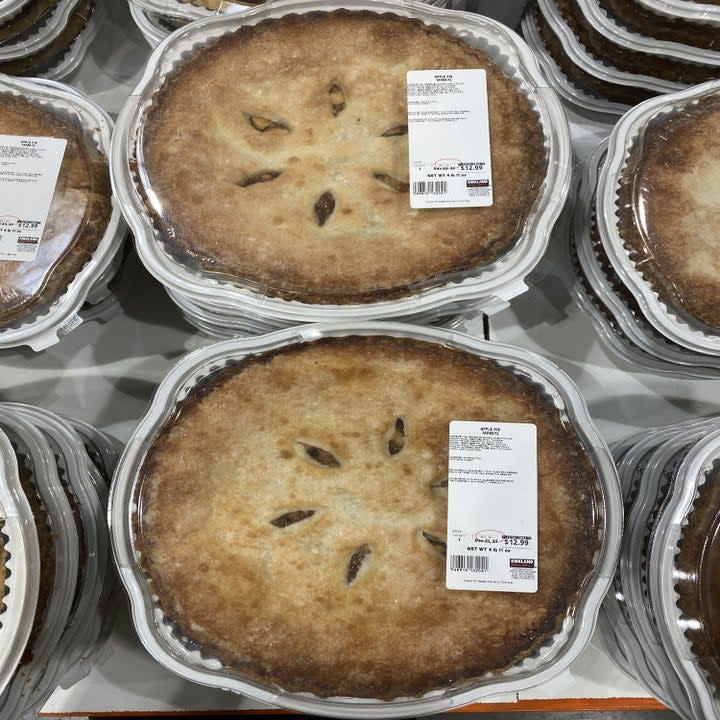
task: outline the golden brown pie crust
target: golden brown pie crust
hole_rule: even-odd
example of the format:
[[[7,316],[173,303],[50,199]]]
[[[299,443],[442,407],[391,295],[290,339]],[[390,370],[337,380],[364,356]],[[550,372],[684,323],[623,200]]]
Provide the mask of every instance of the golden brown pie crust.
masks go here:
[[[687,623],[686,635],[714,690],[715,697],[720,697],[720,518],[717,513],[720,508],[720,466],[716,466],[707,476],[701,487],[679,544],[680,551],[676,558],[677,579],[675,588],[679,596],[678,605],[684,618],[693,622]]]
[[[407,294],[428,283],[440,284],[457,272],[484,265],[502,255],[517,240],[545,178],[546,156],[538,115],[509,78],[481,52],[434,26],[388,14],[339,10],[287,16],[240,28],[195,52],[169,75],[144,118],[140,148],[141,178],[157,227],[164,232],[167,249],[192,267],[227,276],[275,296],[316,303],[368,302]],[[494,194],[493,207],[414,210],[409,206],[406,83],[408,69],[483,68],[487,71]]]
[[[632,151],[621,177],[618,191],[619,205],[619,233],[638,270],[663,300],[699,321],[715,328],[720,328],[720,194],[718,190],[720,179],[720,96],[708,96],[655,123]]]
[[[68,285],[91,258],[107,227],[112,210],[108,163],[78,125],[39,103],[8,94],[0,94],[0,134],[63,138],[67,144],[48,219],[36,259],[32,261],[0,261],[0,324],[11,324],[21,321],[43,310],[66,291]]]
[[[578,437],[544,396],[518,376],[486,359],[426,342],[382,337],[349,337],[302,344],[252,357],[218,372],[198,384],[155,437],[141,468],[135,537],[140,563],[167,619],[177,624],[181,635],[247,678],[321,696],[345,696],[389,699],[459,686],[517,663],[555,635],[591,571],[599,543],[598,478]],[[443,547],[446,535],[448,422],[454,419],[534,422],[538,424],[539,520],[539,591],[535,594],[459,591],[446,589]]]

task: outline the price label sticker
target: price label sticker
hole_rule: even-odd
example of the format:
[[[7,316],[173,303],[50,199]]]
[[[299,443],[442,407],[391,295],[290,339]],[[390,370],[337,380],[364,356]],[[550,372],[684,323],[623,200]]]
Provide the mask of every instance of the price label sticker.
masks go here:
[[[454,421],[450,423],[449,444],[448,515],[446,586],[451,589],[535,593],[538,585],[537,474],[537,433],[535,424]]]
[[[411,71],[407,73],[408,131],[409,154],[410,202],[412,208],[471,207],[492,206],[493,200],[486,72],[480,69]]]
[[[67,143],[65,139],[38,137],[28,137],[0,135],[0,260],[30,261],[35,259],[45,228]]]

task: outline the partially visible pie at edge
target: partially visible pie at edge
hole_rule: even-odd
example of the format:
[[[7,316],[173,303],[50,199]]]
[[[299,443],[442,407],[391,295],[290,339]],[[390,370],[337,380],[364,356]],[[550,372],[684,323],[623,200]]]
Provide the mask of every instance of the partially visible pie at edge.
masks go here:
[[[198,384],[154,438],[140,470],[135,538],[139,561],[165,615],[193,645],[249,679],[319,696],[345,696],[389,699],[464,685],[490,672],[501,672],[534,652],[557,633],[592,570],[602,528],[597,475],[578,437],[539,390],[494,362],[426,342],[388,338],[348,337],[298,345],[253,357],[222,370]],[[535,594],[458,591],[445,588],[445,550],[447,499],[448,423],[454,419],[537,423],[538,429],[539,590]]]
[[[0,261],[0,325],[17,322],[44,310],[65,291],[80,270],[89,262],[107,227],[112,210],[108,161],[84,136],[83,130],[52,109],[39,102],[0,92],[0,135],[49,137],[65,139],[67,143],[44,232],[36,258],[30,261]]]
[[[716,466],[707,476],[705,482],[700,486],[698,495],[683,531],[676,560],[677,574],[675,588],[678,594],[678,605],[686,624],[686,636],[699,663],[716,697],[720,699],[720,518],[717,513],[720,508],[720,466]]]
[[[657,121],[633,150],[620,180],[619,195],[619,232],[638,270],[664,302],[683,311],[700,322],[720,331],[720,95],[710,95],[690,104]]]
[[[516,242],[545,179],[547,159],[539,116],[522,93],[485,54],[437,27],[390,14],[341,10],[285,16],[242,27],[208,44],[177,64],[155,96],[145,117],[138,152],[141,188],[168,250],[191,267],[222,274],[274,296],[326,304],[368,302],[411,294],[426,283],[448,282],[453,273],[485,265],[502,255]],[[409,204],[406,83],[407,70],[481,68],[487,72],[494,195],[493,207],[413,210]]]

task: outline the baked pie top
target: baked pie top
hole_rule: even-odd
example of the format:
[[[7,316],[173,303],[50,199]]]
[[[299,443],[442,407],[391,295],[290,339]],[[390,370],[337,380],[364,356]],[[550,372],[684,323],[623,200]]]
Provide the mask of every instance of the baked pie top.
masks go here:
[[[68,285],[91,257],[107,227],[112,209],[108,165],[107,160],[83,134],[83,130],[46,106],[15,96],[0,93],[0,134],[6,135],[66,138],[67,144],[45,229],[36,258],[31,261],[0,261],[0,325],[20,321],[30,314],[40,311],[64,293]]]
[[[619,232],[638,270],[665,302],[682,310],[697,320],[715,328],[720,328],[720,170],[720,96],[708,96],[655,123],[633,150],[620,179],[619,196]]]
[[[437,27],[395,15],[341,10],[287,16],[239,28],[193,53],[168,76],[144,118],[139,147],[141,187],[169,250],[190,266],[228,276],[270,294],[315,303],[367,302],[411,293],[409,286],[448,280],[448,274],[486,264],[504,253],[519,236],[544,180],[546,165],[543,133],[536,112],[510,79],[482,53]],[[409,204],[406,81],[408,69],[484,68],[487,72],[494,193],[493,207],[412,210]]]
[[[716,466],[706,477],[683,532],[676,561],[677,575],[675,586],[679,596],[678,605],[687,624],[686,635],[714,690],[716,696],[720,698],[720,517],[717,512],[720,507],[720,467]]]
[[[390,338],[349,337],[293,346],[246,359],[200,382],[156,435],[141,468],[135,538],[140,563],[166,617],[191,644],[248,678],[318,695],[390,699],[460,685],[518,663],[556,634],[592,568],[601,528],[597,474],[575,432],[538,390],[492,361],[430,343]],[[536,594],[447,590],[445,583],[448,443],[449,423],[452,419],[533,422],[538,425],[539,519],[539,588]]]

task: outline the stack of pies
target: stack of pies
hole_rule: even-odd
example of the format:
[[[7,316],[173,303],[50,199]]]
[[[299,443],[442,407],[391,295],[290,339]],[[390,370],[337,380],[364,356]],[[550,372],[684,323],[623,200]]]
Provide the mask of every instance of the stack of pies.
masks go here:
[[[531,87],[519,84],[517,69],[535,71],[524,63],[526,48],[518,46],[519,67],[510,66],[499,48],[518,40],[492,22],[465,15],[458,26],[452,13],[428,9],[422,20],[379,11],[398,8],[389,2],[377,10],[342,10],[293,13],[291,7],[257,10],[197,29],[190,54],[180,39],[167,45],[160,62],[163,68],[123,110],[122,129],[128,148],[127,166],[113,166],[117,181],[132,197],[123,209],[139,233],[138,250],[148,269],[160,279],[192,323],[232,336],[249,316],[261,323],[286,325],[334,317],[402,317],[437,312],[441,304],[455,303],[461,282],[465,306],[481,297],[487,302],[506,291],[538,261],[567,178],[553,159],[566,142],[559,106],[547,107]],[[494,198],[493,206],[419,209],[410,208],[406,81],[409,69],[483,69],[487,77]]]
[[[531,682],[533,674],[579,649],[576,635],[595,611],[587,601],[619,537],[606,521],[614,500],[614,476],[590,448],[586,428],[570,420],[550,399],[551,379],[528,380],[534,373],[497,356],[447,347],[448,336],[437,331],[417,333],[397,324],[391,337],[377,323],[371,335],[316,329],[323,338],[303,344],[288,332],[269,349],[246,356],[241,340],[184,364],[181,398],[160,388],[150,434],[141,426],[145,446],[124,459],[116,477],[113,530],[116,552],[131,553],[135,572],[122,574],[127,584],[156,599],[139,612],[138,631],[155,655],[178,671],[176,659],[183,658],[186,677],[239,690],[260,700],[263,692],[282,690],[274,703],[295,708],[302,694],[310,693],[322,707],[347,708],[358,698],[386,702],[413,697],[429,712],[438,692],[454,697],[466,692],[465,702],[501,689],[508,680]],[[536,423],[538,430],[539,590],[536,594],[447,590],[445,585],[448,449],[448,422],[457,419]],[[129,527],[127,502],[139,508]],[[223,665],[219,675],[205,670],[218,661]],[[192,575],[193,593],[185,592]]]
[[[593,151],[584,164],[569,244],[569,262],[565,273],[571,293],[583,313],[592,320],[601,341],[611,353],[632,364],[659,373],[692,377],[717,378],[720,373],[720,358],[688,349],[670,341],[647,320],[641,305],[619,275],[610,260],[601,237],[596,211],[598,179],[606,159],[608,143],[604,141]]]
[[[99,26],[99,11],[94,0],[7,0],[0,9],[0,73],[18,76],[46,77],[59,80],[74,70],[82,59]]]
[[[132,17],[151,47],[155,47],[175,30],[195,20],[220,14],[238,13],[255,5],[261,4],[261,0],[128,0]],[[453,7],[463,0],[419,0],[430,5],[441,7]]]
[[[192,21],[220,14],[239,12],[260,3],[251,0],[128,0],[130,11],[134,21],[151,47],[155,47],[174,31]]]
[[[717,595],[720,572],[720,546],[718,541],[720,485],[720,422],[719,418],[688,421],[674,426],[655,428],[621,442],[614,447],[625,498],[625,529],[621,558],[611,591],[607,596],[600,615],[600,633],[611,657],[660,701],[684,717],[716,718],[719,709],[720,685],[720,640]]]
[[[58,339],[58,330],[89,301],[96,302],[108,295],[107,284],[116,270],[124,232],[119,213],[113,206],[107,155],[113,125],[104,112],[74,89],[48,88],[36,82],[0,77],[0,134],[17,138],[53,138],[66,141],[61,164],[44,231],[33,259],[0,260],[2,288],[0,295],[0,347],[28,344],[39,349]],[[5,208],[11,227],[15,216],[12,208]],[[24,220],[40,220],[40,218],[20,218]],[[12,184],[12,176],[5,181]]]
[[[717,216],[720,206],[716,177],[717,158],[720,153],[720,83],[714,82],[687,91],[645,102],[623,117],[611,134],[607,154],[601,146],[589,160],[574,224],[574,241],[579,284],[575,295],[585,307],[583,296],[588,296],[601,333],[624,357],[654,370],[716,378],[720,365],[720,319],[716,307],[720,299]]]
[[[108,535],[104,519],[109,489],[96,467],[100,457],[105,473],[111,472],[119,449],[115,440],[81,423],[77,431],[72,424],[52,413],[25,405],[5,404],[0,405],[0,465],[3,469],[3,489],[0,505],[3,515],[3,550],[9,572],[4,574],[4,604],[0,617],[0,712],[4,718],[21,717],[37,710],[69,672],[76,678],[86,674],[89,662],[105,639],[106,617],[112,614],[115,577],[110,564]],[[6,495],[15,499],[20,510],[16,516],[11,515]]]
[[[612,0],[540,0],[523,20],[523,34],[536,52],[549,82],[567,102],[577,109],[605,114],[621,114],[631,106],[656,95],[676,91],[720,77],[720,46],[717,41],[718,21],[711,24],[699,9],[683,17],[670,17],[660,0],[636,0],[632,2]],[[684,6],[694,6],[692,2],[683,2]]]

